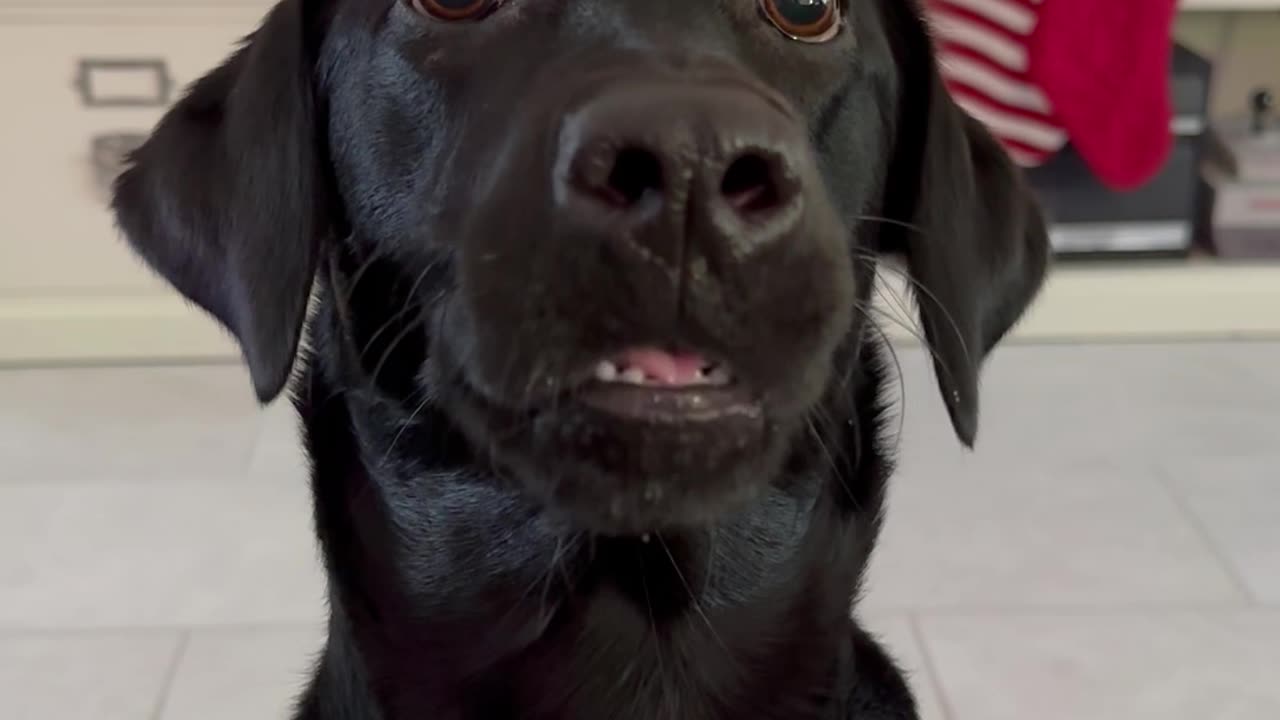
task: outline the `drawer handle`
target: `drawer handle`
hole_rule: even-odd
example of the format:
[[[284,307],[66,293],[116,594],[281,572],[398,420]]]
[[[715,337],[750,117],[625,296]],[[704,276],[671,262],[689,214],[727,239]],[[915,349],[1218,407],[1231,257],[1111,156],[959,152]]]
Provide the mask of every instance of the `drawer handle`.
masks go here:
[[[83,104],[88,107],[157,107],[169,105],[174,84],[165,59],[139,59],[84,58],[79,61],[75,86],[79,92]]]
[[[146,132],[122,131],[96,135],[91,140],[90,156],[93,168],[94,179],[97,190],[102,197],[109,197],[115,180],[123,169],[127,156],[145,142],[148,136]]]

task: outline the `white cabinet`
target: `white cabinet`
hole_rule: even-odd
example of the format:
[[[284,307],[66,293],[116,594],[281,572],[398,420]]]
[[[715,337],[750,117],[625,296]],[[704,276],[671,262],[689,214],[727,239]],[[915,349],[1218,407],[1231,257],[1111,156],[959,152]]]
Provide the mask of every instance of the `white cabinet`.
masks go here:
[[[220,62],[262,17],[265,2],[249,2],[234,10],[220,9],[102,11],[107,0],[79,0],[85,10],[68,11],[49,1],[41,11],[8,11],[15,0],[0,1],[0,183],[0,361],[29,361],[152,353],[165,342],[179,341],[172,354],[223,354],[230,346],[207,318],[189,308],[134,257],[118,233],[105,203],[122,153],[147,134],[163,112],[191,82]],[[130,336],[139,333],[163,333],[166,338]],[[149,330],[146,316],[158,318]]]
[[[246,30],[243,22],[124,24],[111,26],[73,22],[0,24],[0,44],[6,59],[0,63],[0,88],[4,88],[4,112],[0,114],[0,193],[6,207],[0,215],[0,294],[120,293],[151,289],[155,284],[122,247],[106,208],[107,192],[120,152],[148,132],[170,101],[191,81],[229,52],[235,39]]]
[[[64,10],[77,12],[94,11],[105,11],[113,13],[128,12],[136,10],[164,12],[183,9],[206,10],[247,9],[261,11],[273,5],[277,0],[0,0],[0,11],[25,11],[56,12]]]
[[[195,310],[142,266],[119,237],[104,203],[113,157],[136,136],[148,131],[170,101],[192,81],[215,66],[261,19],[273,0],[0,0],[0,363],[236,357],[235,347],[207,316]],[[1061,267],[1017,335],[1035,338],[1125,337],[1276,336],[1280,330],[1280,265],[1235,268],[1206,263],[1144,267]],[[1280,0],[1228,0],[1241,6],[1267,6]],[[1218,0],[1188,0],[1186,7],[1208,7]]]

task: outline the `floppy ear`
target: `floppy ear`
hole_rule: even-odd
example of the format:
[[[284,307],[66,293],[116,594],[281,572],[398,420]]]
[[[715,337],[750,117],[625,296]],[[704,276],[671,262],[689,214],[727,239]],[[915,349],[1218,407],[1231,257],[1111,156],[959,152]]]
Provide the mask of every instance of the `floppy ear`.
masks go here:
[[[888,170],[883,214],[902,225],[887,224],[881,228],[881,251],[904,255],[915,294],[925,338],[934,352],[934,370],[955,431],[963,443],[972,447],[976,436],[979,411],[979,375],[983,359],[1022,315],[1042,285],[1049,260],[1049,243],[1042,213],[1023,175],[989,131],[957,107],[942,82],[926,25],[914,3],[892,2],[897,14],[893,41],[900,79],[894,146]]]
[[[185,296],[216,318],[238,340],[258,397],[264,403],[276,398],[288,381],[298,346],[322,240],[330,230],[328,164],[321,144],[315,87],[315,21],[304,9],[309,0],[283,0],[232,57],[196,83],[162,119],[147,141],[130,156],[130,166],[116,181],[113,208],[130,245],[156,271]]]

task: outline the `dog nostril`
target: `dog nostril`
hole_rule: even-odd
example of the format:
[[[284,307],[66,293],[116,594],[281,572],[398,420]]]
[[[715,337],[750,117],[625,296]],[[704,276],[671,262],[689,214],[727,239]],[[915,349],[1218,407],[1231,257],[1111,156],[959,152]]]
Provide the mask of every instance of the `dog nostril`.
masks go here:
[[[773,165],[767,159],[756,153],[748,153],[739,157],[732,162],[723,176],[721,187],[722,196],[734,210],[741,214],[756,214],[770,211],[780,206],[783,202],[782,193],[775,176]]]
[[[613,166],[602,190],[609,201],[620,207],[627,208],[635,206],[648,194],[661,192],[663,188],[663,174],[661,161],[651,152],[640,148],[629,147],[621,150],[616,156]]]

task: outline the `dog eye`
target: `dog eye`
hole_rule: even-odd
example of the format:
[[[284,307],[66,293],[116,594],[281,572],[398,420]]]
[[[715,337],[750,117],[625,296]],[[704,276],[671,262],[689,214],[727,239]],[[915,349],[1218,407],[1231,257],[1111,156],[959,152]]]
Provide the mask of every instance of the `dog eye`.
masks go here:
[[[442,20],[451,22],[472,21],[482,19],[494,11],[498,6],[502,4],[503,0],[409,0],[409,5],[417,12]]]
[[[787,37],[804,42],[815,43],[825,42],[835,37],[840,28],[840,17],[839,0],[759,0],[761,11],[772,24]]]

